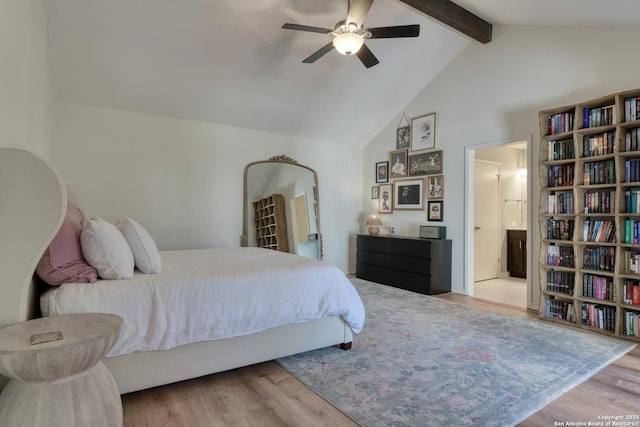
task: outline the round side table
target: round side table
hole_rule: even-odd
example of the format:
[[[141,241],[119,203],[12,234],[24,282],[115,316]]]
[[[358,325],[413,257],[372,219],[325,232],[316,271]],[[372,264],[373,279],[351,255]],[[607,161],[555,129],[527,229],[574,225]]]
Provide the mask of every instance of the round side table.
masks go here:
[[[101,360],[114,344],[118,336],[122,322],[121,318],[112,314],[84,313],[41,318],[11,325],[0,329],[0,373],[11,379],[0,395],[0,425],[5,426],[55,426],[66,427],[95,426],[122,426],[122,404],[118,389],[109,371]],[[32,345],[32,337],[53,332],[54,339],[57,331],[63,336],[59,339]]]

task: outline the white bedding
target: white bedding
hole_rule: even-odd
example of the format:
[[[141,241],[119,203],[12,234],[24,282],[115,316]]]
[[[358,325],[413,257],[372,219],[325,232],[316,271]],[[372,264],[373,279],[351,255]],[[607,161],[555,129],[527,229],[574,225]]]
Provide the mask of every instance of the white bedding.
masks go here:
[[[260,248],[222,248],[161,252],[163,271],[159,274],[142,274],[137,271],[131,280],[100,280],[94,284],[82,283],[65,284],[44,293],[40,300],[43,314],[49,316],[81,312],[103,312],[117,314],[125,320],[118,340],[107,356],[115,356],[139,351],[160,350],[201,341],[229,338],[259,332],[273,327],[336,315],[340,315],[356,334],[360,332],[364,324],[365,310],[361,300],[352,284],[337,267],[318,260]]]

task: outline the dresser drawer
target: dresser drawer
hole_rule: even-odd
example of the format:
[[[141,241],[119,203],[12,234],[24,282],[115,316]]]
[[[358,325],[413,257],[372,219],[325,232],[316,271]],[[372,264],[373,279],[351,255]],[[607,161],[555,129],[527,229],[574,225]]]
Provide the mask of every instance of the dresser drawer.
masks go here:
[[[428,240],[409,240],[400,238],[388,237],[380,237],[358,236],[357,244],[357,248],[362,250],[383,253],[391,253],[403,256],[418,258],[431,259],[431,242]]]
[[[386,253],[372,252],[358,249],[356,259],[357,263],[362,264],[374,265],[395,270],[409,272],[426,275],[430,274],[430,264],[429,260]]]

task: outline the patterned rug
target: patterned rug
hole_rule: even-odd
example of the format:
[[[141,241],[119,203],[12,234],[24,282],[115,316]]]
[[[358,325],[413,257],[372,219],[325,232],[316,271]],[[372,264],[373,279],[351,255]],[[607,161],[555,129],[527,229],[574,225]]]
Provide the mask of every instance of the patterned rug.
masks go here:
[[[511,426],[525,419],[562,394],[583,381],[634,347],[632,343],[543,322],[531,321],[485,311],[357,279],[352,279],[367,309],[365,329],[355,337],[353,350],[345,351],[332,347],[279,359],[279,364],[362,426]]]

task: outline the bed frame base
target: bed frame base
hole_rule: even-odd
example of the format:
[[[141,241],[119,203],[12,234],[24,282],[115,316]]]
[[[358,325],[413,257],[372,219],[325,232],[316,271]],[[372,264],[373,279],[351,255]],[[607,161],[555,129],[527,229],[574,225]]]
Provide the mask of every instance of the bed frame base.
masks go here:
[[[311,350],[337,345],[344,349],[350,349],[353,335],[351,330],[339,316],[333,316],[328,318],[274,328],[260,333],[229,339],[195,343],[167,350],[139,352],[113,357],[108,357],[103,360],[113,376],[121,394],[172,383],[267,361]]]

